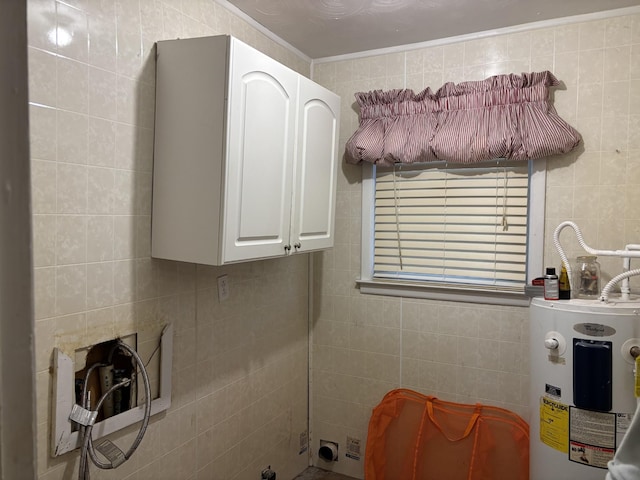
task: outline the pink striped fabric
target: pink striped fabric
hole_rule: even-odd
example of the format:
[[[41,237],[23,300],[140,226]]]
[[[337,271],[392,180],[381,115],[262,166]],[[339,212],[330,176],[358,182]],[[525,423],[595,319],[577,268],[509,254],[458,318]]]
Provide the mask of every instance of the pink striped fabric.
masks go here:
[[[497,158],[528,160],[568,152],[580,143],[581,135],[558,116],[549,99],[550,87],[558,86],[559,82],[550,71],[539,72],[493,76],[482,81],[445,84],[434,93],[429,87],[417,94],[408,89],[384,91],[359,92],[355,95],[360,108],[360,126],[346,144],[346,161],[355,164],[365,161],[387,166],[396,163],[411,163],[441,160],[459,163],[470,163]]]

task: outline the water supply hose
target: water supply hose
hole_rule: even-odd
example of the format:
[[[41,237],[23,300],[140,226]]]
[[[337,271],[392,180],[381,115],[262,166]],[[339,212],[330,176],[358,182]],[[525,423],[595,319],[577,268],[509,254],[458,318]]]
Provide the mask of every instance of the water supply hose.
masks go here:
[[[569,282],[571,290],[574,290],[572,274],[572,269],[567,257],[564,251],[561,246],[559,238],[560,233],[565,227],[570,226],[575,232],[579,242],[584,243],[581,231],[575,223],[569,221],[565,221],[558,225],[555,230],[553,235],[553,239],[554,245],[562,261],[566,268]]]
[[[627,279],[633,276],[640,275],[640,269],[636,269],[632,270],[629,270],[618,275],[611,279],[607,284],[602,290],[599,300],[602,302],[608,302],[608,299],[610,292],[614,285],[618,283],[619,281]]]
[[[144,387],[144,413],[140,428],[136,437],[126,453],[119,451],[117,456],[118,460],[105,463],[98,458],[93,445],[92,435],[93,423],[81,427],[80,432],[82,440],[79,474],[79,480],[90,480],[88,457],[99,469],[114,469],[129,459],[138,447],[146,431],[151,413],[151,395],[149,378],[144,363],[135,349],[118,339],[109,353],[109,364],[94,364],[88,370],[83,383],[83,396],[82,401],[85,408],[89,409],[89,394],[87,390],[87,381],[92,371],[96,368],[110,364],[112,356],[116,349],[123,349],[132,356],[134,363],[142,378]],[[98,412],[106,398],[116,390],[131,383],[131,379],[126,379],[114,385],[99,398],[94,412]]]

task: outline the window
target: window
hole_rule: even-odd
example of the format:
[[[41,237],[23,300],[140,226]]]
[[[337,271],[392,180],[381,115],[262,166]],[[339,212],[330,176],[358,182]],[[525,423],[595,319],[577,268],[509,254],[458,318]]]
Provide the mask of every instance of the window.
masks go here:
[[[544,221],[545,160],[518,162],[502,160],[469,165],[438,162],[387,167],[365,166],[363,172],[363,227],[362,268],[360,286],[363,293],[446,299],[484,303],[526,305],[529,299],[524,296],[524,287],[531,279],[541,274]]]

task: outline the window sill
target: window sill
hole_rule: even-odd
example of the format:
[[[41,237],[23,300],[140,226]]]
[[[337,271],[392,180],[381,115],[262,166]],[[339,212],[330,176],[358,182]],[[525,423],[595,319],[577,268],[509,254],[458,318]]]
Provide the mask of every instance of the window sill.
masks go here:
[[[468,288],[464,289],[452,287],[438,286],[429,286],[407,282],[387,280],[356,280],[362,294],[368,294],[438,300],[484,304],[528,307],[531,298],[523,293],[479,289],[475,290]]]

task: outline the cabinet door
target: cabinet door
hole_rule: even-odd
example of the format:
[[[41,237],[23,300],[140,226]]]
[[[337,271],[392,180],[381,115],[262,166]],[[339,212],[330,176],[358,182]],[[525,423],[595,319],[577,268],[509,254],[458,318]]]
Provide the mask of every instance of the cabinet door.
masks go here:
[[[229,262],[283,255],[288,244],[289,234],[295,126],[295,109],[298,78],[297,74],[270,58],[242,43],[232,39],[230,58],[230,86],[229,93],[225,191],[226,209],[224,223],[224,241],[223,262]]]
[[[292,251],[307,251],[333,247],[335,212],[336,180],[338,162],[338,147],[340,98],[333,93],[301,76],[298,93],[298,132],[296,149],[295,178],[291,234]]]

